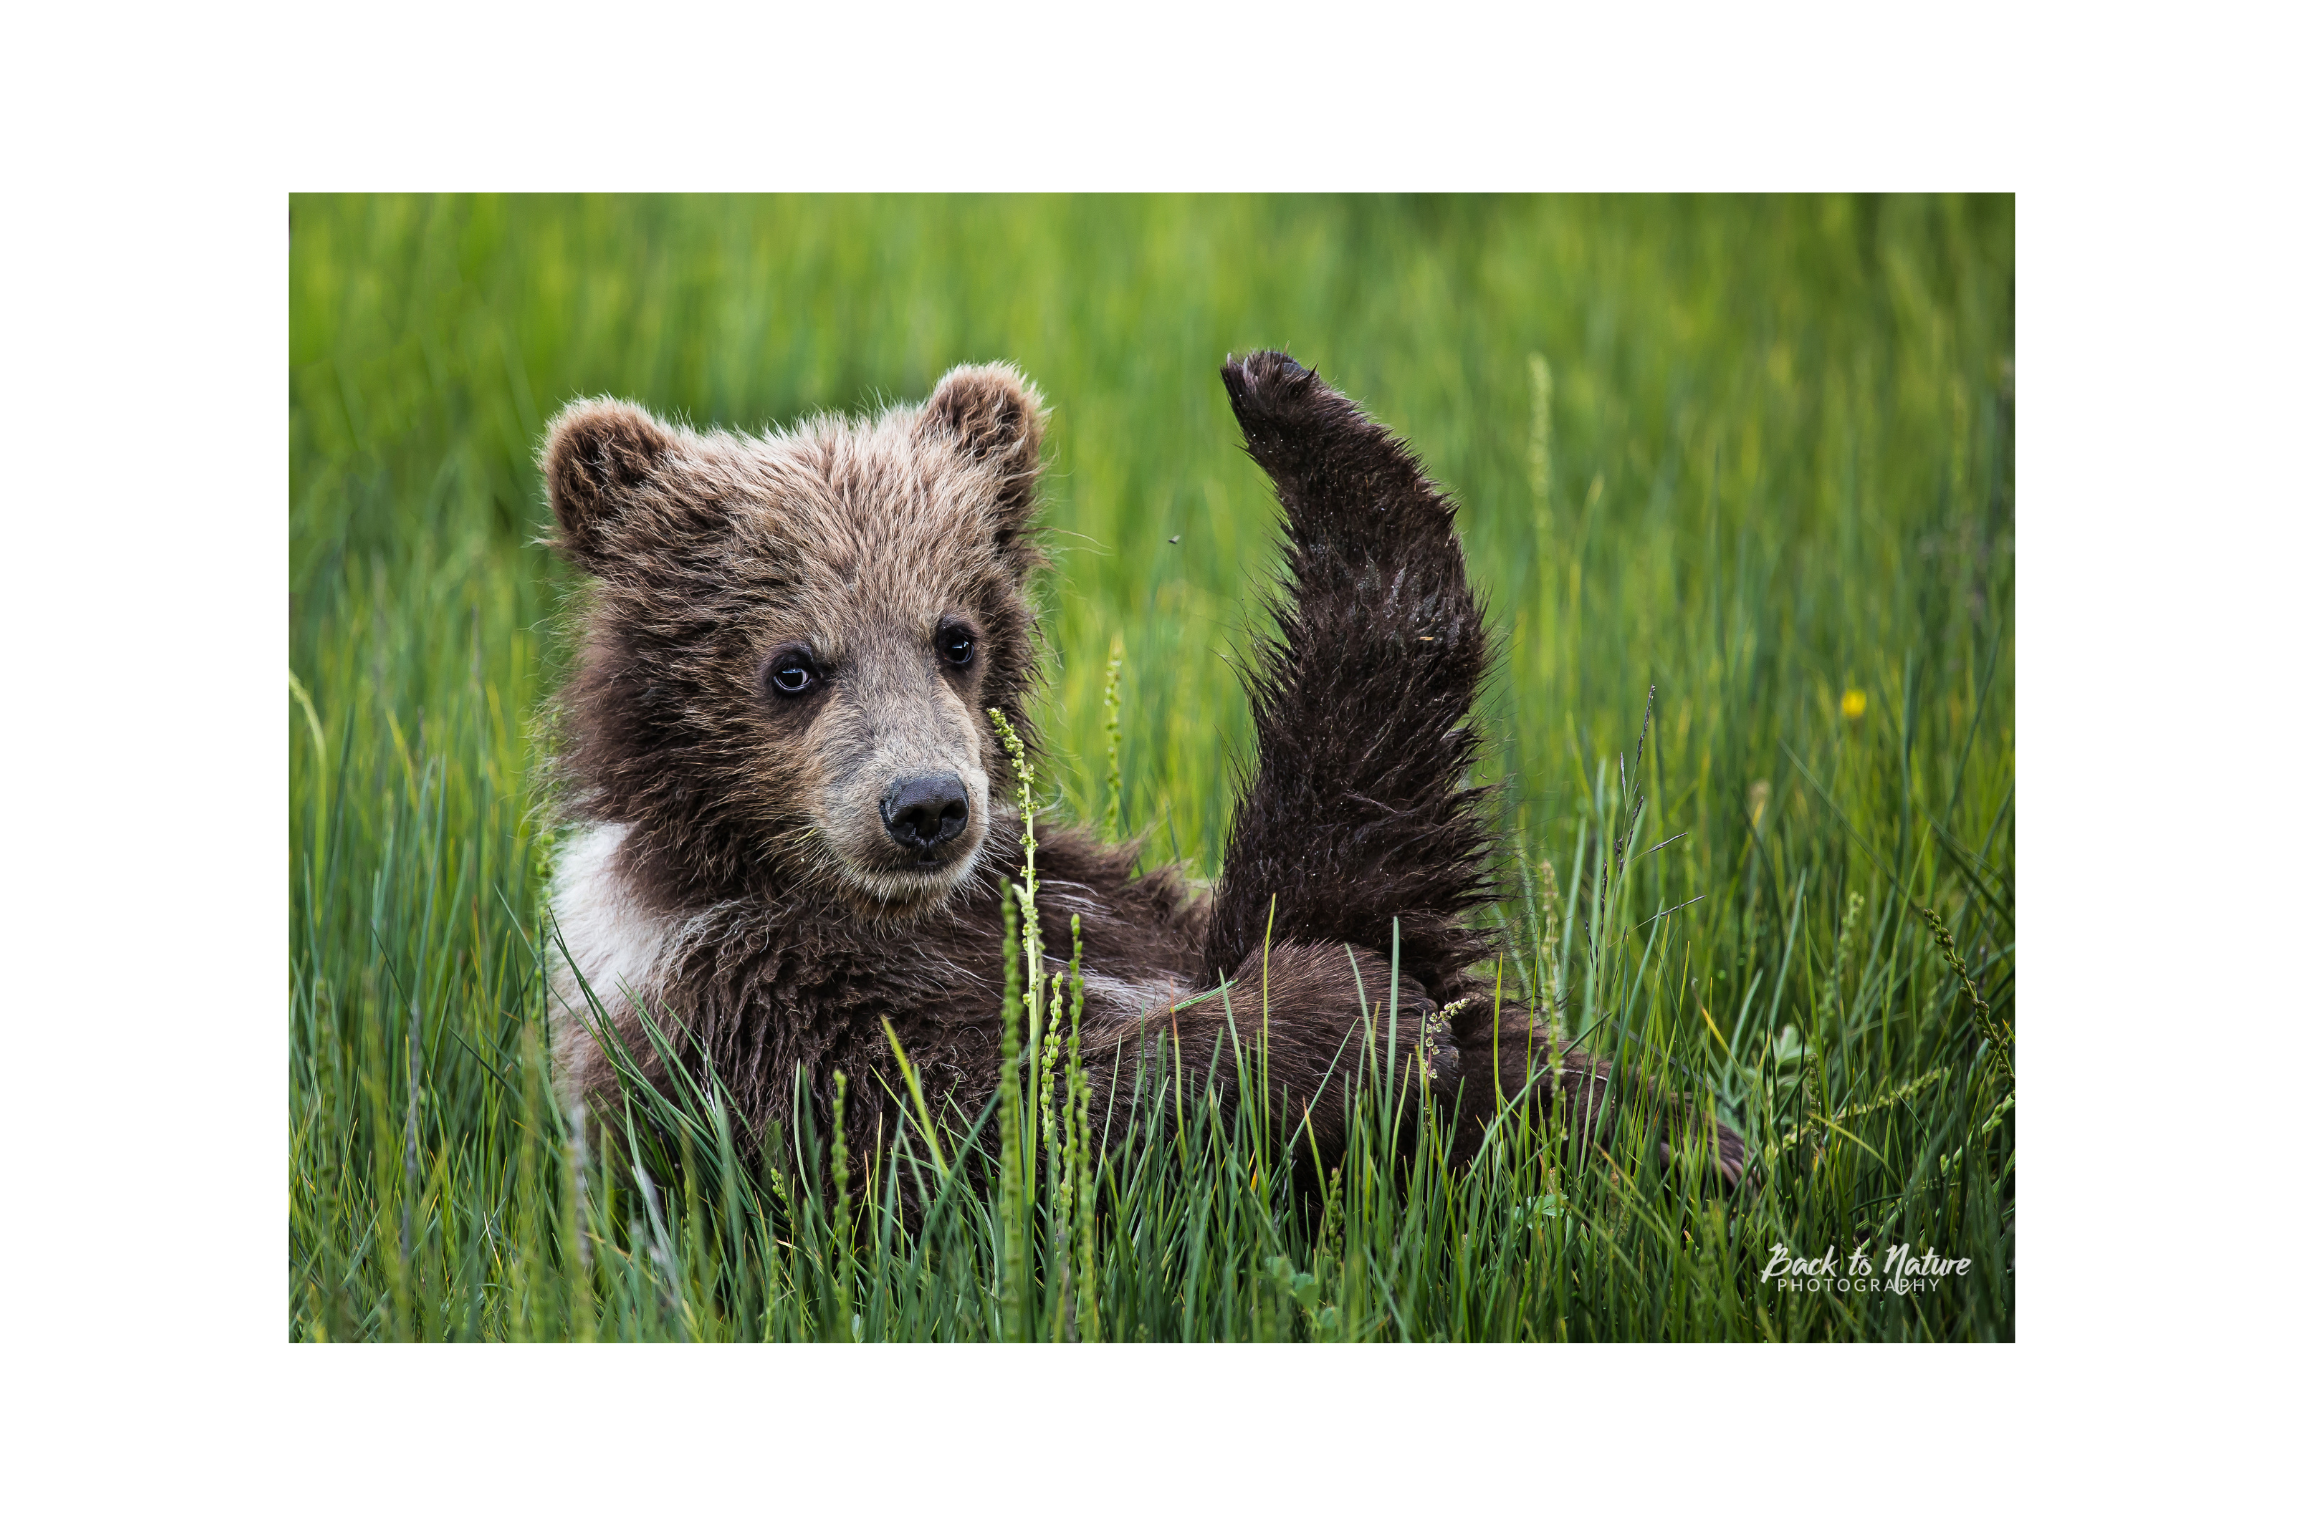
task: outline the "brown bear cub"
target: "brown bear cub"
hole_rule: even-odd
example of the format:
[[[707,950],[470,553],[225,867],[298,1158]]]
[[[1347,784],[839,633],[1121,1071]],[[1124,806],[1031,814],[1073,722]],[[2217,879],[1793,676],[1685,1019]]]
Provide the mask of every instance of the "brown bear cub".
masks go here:
[[[1033,536],[1044,407],[1019,373],[999,365],[953,369],[925,403],[858,420],[826,415],[760,438],[683,430],[614,400],[571,404],[551,427],[542,462],[564,554],[592,577],[573,675],[558,699],[560,810],[571,825],[554,876],[553,1050],[563,1092],[597,1106],[619,1095],[603,1028],[654,1081],[711,1069],[748,1134],[790,1117],[800,1084],[820,1108],[846,1072],[851,1145],[882,1144],[899,1109],[885,1019],[905,1048],[929,1103],[973,1123],[1000,1082],[1003,889],[1022,868],[1013,774],[988,712],[999,709],[1024,737],[1037,657],[1027,579],[1045,562]],[[1490,835],[1480,791],[1466,787],[1479,742],[1468,719],[1489,651],[1446,498],[1405,445],[1292,358],[1265,351],[1222,370],[1249,452],[1271,478],[1285,515],[1286,586],[1248,681],[1258,744],[1214,892],[1196,896],[1170,867],[1135,874],[1136,850],[1046,825],[1037,830],[1038,916],[1053,961],[1069,963],[1076,917],[1085,987],[1082,1044],[1098,1111],[1130,1101],[1148,1055],[1175,1061],[1230,1101],[1238,1082],[1229,1038],[1263,1037],[1272,1114],[1333,1162],[1366,1061],[1394,1057],[1453,1124],[1453,1156],[1470,1156],[1485,1123],[1528,1084],[1587,1129],[1600,1109],[1609,1067],[1571,1050],[1554,1059],[1539,1010],[1495,997],[1473,970],[1491,943],[1463,914],[1486,901]],[[1717,1131],[1717,1169],[1735,1180],[1743,1148]],[[644,1008],[676,1060],[651,1050]]]

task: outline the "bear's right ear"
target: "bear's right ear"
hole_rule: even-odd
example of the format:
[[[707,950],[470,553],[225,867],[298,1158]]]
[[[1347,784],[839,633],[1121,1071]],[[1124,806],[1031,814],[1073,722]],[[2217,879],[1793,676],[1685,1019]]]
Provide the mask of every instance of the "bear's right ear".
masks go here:
[[[1003,544],[1028,545],[1046,416],[1041,397],[1023,374],[1009,363],[955,367],[946,373],[920,412],[919,432],[950,442],[967,460],[991,465],[998,474],[997,508]]]
[[[674,433],[641,408],[611,398],[577,400],[564,409],[550,426],[539,462],[561,533],[556,546],[579,567],[598,575],[610,561],[612,529],[661,470],[674,448]]]

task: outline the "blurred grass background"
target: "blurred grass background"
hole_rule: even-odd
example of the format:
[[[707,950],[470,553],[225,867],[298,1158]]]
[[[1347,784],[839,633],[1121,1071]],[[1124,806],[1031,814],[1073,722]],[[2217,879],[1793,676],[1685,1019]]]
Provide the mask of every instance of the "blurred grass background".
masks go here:
[[[1777,1236],[1845,1244],[1881,1208],[1935,1212],[1939,1241],[1989,1247],[2000,1282],[1869,1313],[1759,1296],[1756,1273],[1706,1260],[1717,1300],[1679,1335],[2004,1337],[2012,1333],[2013,1131],[1969,1017],[2013,1014],[2013,201],[2007,198],[328,198],[291,202],[292,1119],[291,1326],[298,1336],[516,1332],[499,1309],[544,1257],[546,1210],[523,1248],[503,1196],[537,1126],[516,1112],[519,1045],[536,1020],[532,915],[549,840],[530,795],[531,721],[558,664],[551,618],[570,577],[534,544],[547,516],[532,464],[543,422],[572,395],[614,393],[693,422],[741,427],[919,397],[956,361],[1014,359],[1053,406],[1045,518],[1058,565],[1043,594],[1050,681],[1038,712],[1066,815],[1103,815],[1103,664],[1115,635],[1125,643],[1123,825],[1207,875],[1222,849],[1228,749],[1246,749],[1246,712],[1228,662],[1270,558],[1271,498],[1238,443],[1215,370],[1227,352],[1284,346],[1408,437],[1464,505],[1463,540],[1503,656],[1486,710],[1512,838],[1566,886],[1593,830],[1646,791],[1645,845],[1684,834],[1635,868],[1639,915],[1698,903],[1633,935],[1623,966],[1565,960],[1589,1013],[1683,1086],[1704,1086],[1757,1144],[1790,1137],[1802,1175],[1774,1181]],[[1575,1336],[1652,1336],[1637,1300],[1607,1301],[1569,1266],[1549,1286]],[[1984,1186],[1943,1189],[1949,1147],[1994,1147]],[[1937,910],[1979,991],[1971,1004],[1916,912]],[[1656,702],[1637,783],[1615,784],[1634,754],[1651,685]],[[1389,1316],[1374,1335],[1463,1331]],[[1524,977],[1537,915],[1513,908]],[[1667,1243],[1653,1254],[1656,1287],[1681,1274]],[[1891,1108],[1862,1106],[1942,1070]]]

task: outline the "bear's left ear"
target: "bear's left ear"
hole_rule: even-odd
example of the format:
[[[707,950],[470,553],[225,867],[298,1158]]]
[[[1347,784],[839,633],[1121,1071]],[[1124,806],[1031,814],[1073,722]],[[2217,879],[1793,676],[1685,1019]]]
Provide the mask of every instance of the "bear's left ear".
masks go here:
[[[1034,506],[1045,420],[1041,397],[1019,370],[1005,363],[955,367],[944,376],[922,411],[918,431],[951,441],[967,459],[991,464],[1000,475],[999,503],[1005,539],[1023,537]]]
[[[557,546],[574,564],[593,574],[605,574],[615,562],[638,503],[646,499],[674,452],[673,431],[641,408],[605,397],[573,401],[550,424],[539,464],[560,530]]]

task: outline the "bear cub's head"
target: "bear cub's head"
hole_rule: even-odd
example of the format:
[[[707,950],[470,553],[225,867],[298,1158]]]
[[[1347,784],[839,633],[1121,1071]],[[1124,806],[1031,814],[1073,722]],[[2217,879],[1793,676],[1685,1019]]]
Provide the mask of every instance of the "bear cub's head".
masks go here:
[[[580,616],[575,670],[559,701],[560,767],[567,809],[582,820],[623,825],[626,869],[662,899],[686,905],[748,893],[834,904],[871,919],[908,919],[939,909],[978,874],[1008,763],[986,711],[999,707],[1022,732],[1020,704],[1035,675],[1035,635],[1025,582],[1042,560],[1031,531],[1045,417],[1037,392],[1012,367],[954,368],[922,406],[892,408],[868,420],[825,415],[759,438],[685,430],[613,399],[577,401],[554,421],[540,459],[564,555],[596,580]]]

